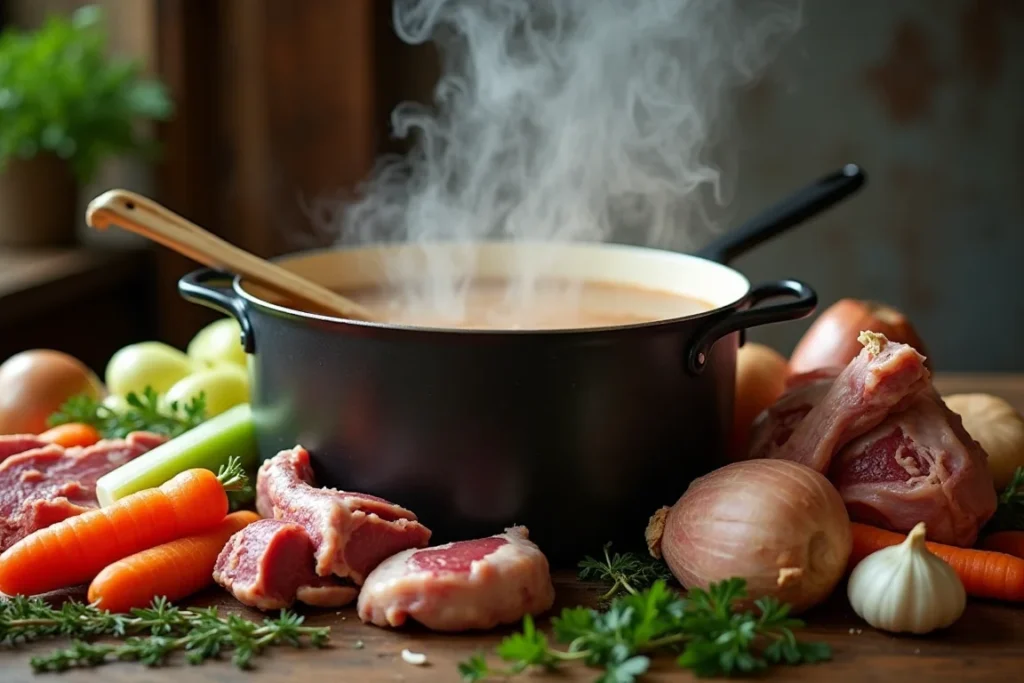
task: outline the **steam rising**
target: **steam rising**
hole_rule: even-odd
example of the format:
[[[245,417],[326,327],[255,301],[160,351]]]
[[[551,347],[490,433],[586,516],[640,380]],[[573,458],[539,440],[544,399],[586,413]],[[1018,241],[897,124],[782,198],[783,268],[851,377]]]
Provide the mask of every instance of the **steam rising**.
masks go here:
[[[702,209],[708,200],[722,203],[728,198],[728,181],[710,155],[730,126],[729,96],[736,87],[755,79],[783,40],[797,30],[800,19],[800,1],[724,0],[395,0],[395,31],[410,45],[433,40],[443,56],[443,74],[437,86],[433,109],[406,103],[395,110],[392,121],[395,135],[415,139],[413,151],[404,158],[384,158],[358,201],[347,205],[341,215],[341,242],[350,243],[401,241],[423,243],[494,238],[518,241],[628,241],[688,250],[713,230]],[[466,276],[472,269],[472,250],[467,248],[455,262],[431,260],[426,291],[409,292],[418,302],[457,315]],[[522,262],[510,297],[525,304],[544,263]],[[404,265],[395,263],[394,280],[400,281]]]

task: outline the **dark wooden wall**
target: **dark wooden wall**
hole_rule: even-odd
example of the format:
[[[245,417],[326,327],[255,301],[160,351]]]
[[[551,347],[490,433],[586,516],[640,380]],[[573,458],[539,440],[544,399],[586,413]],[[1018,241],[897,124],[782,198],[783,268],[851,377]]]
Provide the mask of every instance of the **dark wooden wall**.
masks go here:
[[[430,48],[411,48],[400,43],[391,31],[390,2],[380,0],[157,0],[156,70],[168,84],[176,102],[177,116],[159,132],[166,151],[158,176],[158,199],[174,210],[236,244],[267,258],[325,241],[312,232],[302,202],[347,191],[365,177],[378,153],[394,146],[386,129],[390,110],[400,99],[421,98],[428,92],[434,68]],[[161,250],[158,267],[160,337],[180,346],[213,315],[178,298],[175,280],[195,265],[185,259]]]

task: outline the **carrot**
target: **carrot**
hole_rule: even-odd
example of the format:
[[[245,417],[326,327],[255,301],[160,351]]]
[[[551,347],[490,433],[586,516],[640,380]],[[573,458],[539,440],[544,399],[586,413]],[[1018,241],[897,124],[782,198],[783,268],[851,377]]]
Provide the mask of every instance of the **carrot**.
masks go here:
[[[1004,553],[987,550],[968,549],[927,541],[926,546],[934,554],[949,563],[961,580],[968,595],[975,597],[1012,601],[1024,601],[1024,560]],[[848,564],[850,570],[868,555],[883,548],[901,543],[906,539],[905,535],[857,523],[852,523],[853,549]]]
[[[0,591],[9,595],[42,593],[90,581],[107,565],[138,552],[169,541],[208,530],[223,520],[228,511],[227,489],[236,489],[244,483],[245,477],[237,458],[232,458],[217,476],[207,469],[193,469],[180,473],[157,488],[146,489],[125,497],[111,505],[71,517],[29,535],[6,550],[0,557]]]
[[[147,607],[155,597],[163,596],[172,601],[181,599],[199,591],[212,583],[212,575],[217,558],[229,538],[244,527],[261,518],[253,511],[240,511],[228,515],[216,526],[201,534],[180,538],[142,551],[115,562],[101,571],[91,583],[88,590],[88,600],[100,608],[115,612],[126,612],[135,607]]]
[[[44,441],[66,447],[80,446],[85,447],[93,445],[101,439],[99,432],[91,425],[84,423],[67,423],[52,428],[40,434],[39,438]]]
[[[1024,558],[1024,531],[1002,531],[990,534],[983,539],[979,546],[984,549],[1003,553],[1014,556],[1018,558]]]

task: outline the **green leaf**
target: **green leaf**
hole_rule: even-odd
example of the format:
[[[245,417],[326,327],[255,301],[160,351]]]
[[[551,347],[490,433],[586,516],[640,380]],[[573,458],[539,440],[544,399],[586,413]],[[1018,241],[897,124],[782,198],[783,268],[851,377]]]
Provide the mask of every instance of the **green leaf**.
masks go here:
[[[635,656],[607,668],[605,674],[597,679],[598,683],[633,683],[648,670],[650,662],[649,658],[644,656]]]
[[[141,64],[109,55],[103,13],[98,6],[84,6],[69,16],[52,15],[38,30],[28,32],[10,27],[0,35],[0,170],[14,158],[30,158],[40,153],[49,152],[66,159],[81,181],[88,182],[104,160],[114,155],[144,153],[153,147],[134,125],[140,120],[166,120],[173,114],[169,94],[163,85],[144,76]]]
[[[458,664],[457,669],[461,680],[467,683],[472,683],[483,680],[490,674],[489,668],[484,656],[478,653],[473,655],[468,659]]]

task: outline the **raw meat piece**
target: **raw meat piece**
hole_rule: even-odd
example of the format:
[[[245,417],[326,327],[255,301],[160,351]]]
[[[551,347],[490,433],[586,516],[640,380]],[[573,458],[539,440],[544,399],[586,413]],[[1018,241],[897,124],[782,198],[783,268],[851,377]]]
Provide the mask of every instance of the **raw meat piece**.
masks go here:
[[[967,547],[974,543],[980,529],[996,510],[997,499],[985,452],[964,430],[960,416],[949,410],[936,391],[920,392],[905,410],[892,414],[877,427],[850,443],[834,457],[829,475],[846,503],[852,519],[907,533],[919,522],[926,522],[928,540]]]
[[[313,570],[313,544],[301,525],[272,519],[263,519],[252,523],[232,536],[218,556],[213,573],[213,579],[244,604],[264,610],[284,609],[292,605],[296,599],[311,605],[323,607],[339,607],[352,602],[358,591],[354,586],[345,586],[317,576]]]
[[[826,395],[837,377],[841,373],[841,369],[828,369],[799,374],[788,379],[785,392],[777,401],[762,412],[752,424],[748,459],[766,458],[772,450],[784,445],[800,422]]]
[[[10,435],[0,435],[0,463],[9,457],[26,451],[46,447],[48,443],[31,434],[14,434]]]
[[[89,447],[74,447],[66,449],[53,444],[23,452],[9,457],[0,464],[0,553],[22,538],[35,531],[98,506],[95,494],[95,486],[98,478],[167,440],[163,436],[136,431],[123,440],[103,440]]]
[[[366,577],[381,561],[402,550],[427,546],[431,531],[418,522],[414,513],[386,500],[366,494],[316,487],[308,453],[301,445],[292,449],[283,451],[264,463],[259,470],[257,482],[257,508],[261,516],[298,523],[304,527],[316,549],[316,573],[321,576],[335,575],[362,584]]]
[[[537,615],[550,609],[554,601],[554,590],[546,557],[528,538],[528,530],[523,527],[512,527],[502,534],[482,539],[458,542],[432,548],[406,550],[384,561],[369,576],[359,595],[358,614],[363,621],[381,626],[399,627],[410,618],[433,630],[449,632],[489,628],[521,620],[525,614]]]
[[[865,347],[847,366],[834,381],[825,395],[805,416],[782,445],[769,444],[766,457],[792,460],[808,466],[823,474],[827,472],[833,455],[848,442],[874,428],[891,413],[899,410],[915,399],[918,394],[930,387],[929,373],[924,364],[924,357],[909,345],[890,342],[882,335],[868,332],[860,335]]]

